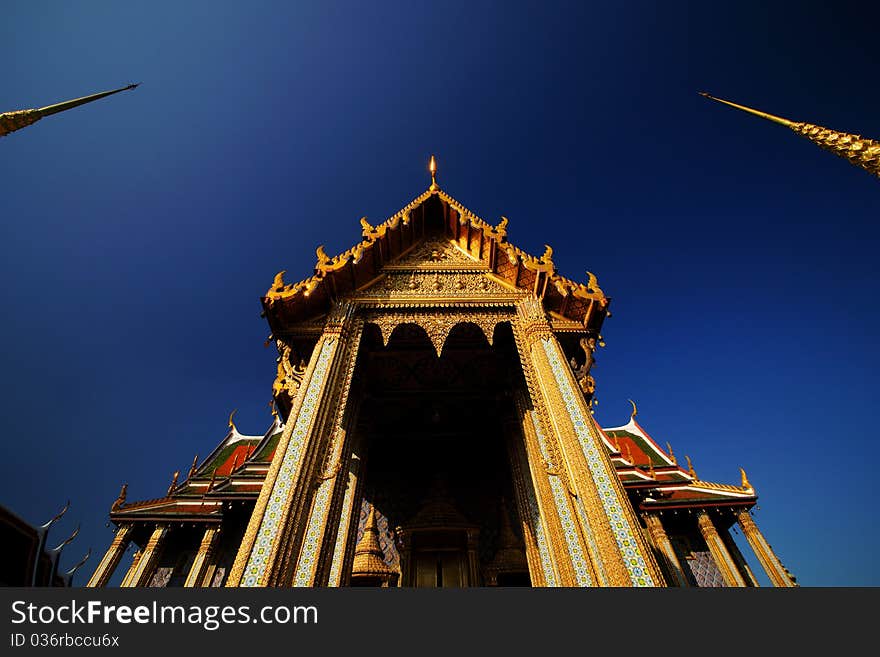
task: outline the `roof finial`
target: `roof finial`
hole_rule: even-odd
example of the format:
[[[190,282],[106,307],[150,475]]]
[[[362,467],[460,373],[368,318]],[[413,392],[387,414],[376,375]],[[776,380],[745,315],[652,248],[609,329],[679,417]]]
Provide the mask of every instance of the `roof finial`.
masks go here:
[[[124,482],[121,487],[120,494],[111,506],[111,511],[114,511],[121,507],[126,501],[127,495],[127,490],[128,484]]]
[[[196,453],[193,460],[191,467],[187,476],[188,479],[193,477],[196,471],[196,467],[198,462],[198,454]]]
[[[669,457],[672,462],[677,465],[677,460],[674,454],[670,443],[668,441],[666,444],[669,455]]]
[[[753,489],[753,487],[749,481],[746,474],[745,470],[741,466],[740,470],[741,474],[741,484],[743,488],[749,489]]]
[[[165,496],[170,496],[176,487],[177,485],[180,472],[178,469],[173,474],[172,482],[171,483]]]
[[[637,408],[636,403],[632,400],[630,399],[628,400],[632,406],[631,420],[633,420],[637,415]]]
[[[694,480],[697,480],[698,478],[697,474],[693,466],[690,458],[686,455],[685,457],[687,462],[688,467],[688,471],[691,476]]]
[[[237,413],[237,409],[234,409],[231,413],[229,417],[228,424],[228,428],[237,433],[237,429],[233,420],[234,415]]]
[[[430,191],[436,191],[440,189],[436,182],[437,163],[434,155],[432,153],[430,160],[428,168],[431,175],[431,184],[429,188]]]

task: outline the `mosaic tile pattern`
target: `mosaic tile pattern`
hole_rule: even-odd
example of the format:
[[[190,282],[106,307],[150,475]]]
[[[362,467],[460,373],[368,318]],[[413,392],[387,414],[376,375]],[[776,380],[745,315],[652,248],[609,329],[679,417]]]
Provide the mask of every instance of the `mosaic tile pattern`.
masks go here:
[[[579,586],[593,586],[592,580],[589,573],[590,569],[577,536],[576,526],[569,510],[567,493],[558,476],[549,476],[549,480],[558,514],[575,572],[577,582]],[[534,411],[530,411],[531,418],[538,440],[540,450],[545,462],[551,463],[549,451],[546,444],[546,440]]]
[[[268,558],[277,535],[280,522],[287,505],[289,496],[302,462],[303,449],[312,420],[317,410],[319,394],[337,344],[336,339],[330,338],[324,341],[300,408],[269,500],[241,583],[245,587],[257,586],[265,573]]]
[[[347,486],[344,497],[342,510],[338,528],[333,557],[328,583],[329,586],[339,586],[341,581],[341,574],[342,562],[344,558],[346,545],[346,539],[348,535],[356,483],[355,476],[349,472]]]
[[[311,584],[313,568],[320,542],[335,479],[323,480],[316,494],[308,528],[302,547],[293,582],[293,586],[305,587]]]
[[[615,490],[588,429],[588,425],[564,370],[568,365],[559,353],[551,339],[542,338],[541,342],[578,438],[607,516],[634,586],[655,586],[640,550],[616,494]]]
[[[726,586],[721,573],[717,567],[709,551],[697,551],[690,554],[686,561],[693,575],[698,587],[724,587]]]
[[[582,500],[578,497],[575,501],[575,506],[583,526],[590,551],[594,555],[601,555],[602,553],[597,544],[584,507]],[[595,561],[599,561],[596,565],[597,575],[603,586],[608,586],[609,582],[604,571],[604,566],[600,560],[602,558],[597,556]]]
[[[531,524],[534,529],[536,544],[540,558],[546,586],[551,587],[558,586],[550,552],[550,547],[547,541],[545,529],[537,502],[534,490],[532,486],[531,481],[527,475],[528,482],[524,487],[527,507],[531,520]]]

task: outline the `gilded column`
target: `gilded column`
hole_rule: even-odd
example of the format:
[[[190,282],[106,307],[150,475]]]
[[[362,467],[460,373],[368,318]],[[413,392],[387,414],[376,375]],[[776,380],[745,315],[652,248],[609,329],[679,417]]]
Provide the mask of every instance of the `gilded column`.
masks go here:
[[[314,442],[319,439],[321,420],[328,412],[333,400],[328,391],[339,368],[340,356],[354,308],[350,303],[338,302],[329,315],[323,334],[314,348],[300,387],[300,393],[296,396],[275,454],[225,586],[266,586],[280,583],[285,560],[289,560],[297,539],[296,526],[308,487],[315,460],[307,461],[306,456],[315,454]]]
[[[593,568],[605,575],[607,584],[613,586],[654,586],[663,584],[663,579],[599,435],[586,402],[576,382],[563,352],[549,326],[540,303],[535,297],[519,302],[517,309],[527,337],[527,353],[535,371],[553,431],[562,451],[563,463],[574,498],[582,530],[592,545]]]
[[[752,518],[748,510],[742,510],[737,513],[737,520],[745,536],[773,585],[777,587],[792,587],[797,585],[765,539]]]
[[[519,326],[514,325],[514,333],[520,353],[522,365],[528,387],[528,400],[521,395],[516,396],[516,404],[521,426],[524,450],[540,516],[536,529],[541,528],[547,550],[552,559],[550,568],[543,566],[548,585],[565,586],[592,586],[597,581],[601,583],[601,575],[596,573],[583,536],[578,530],[569,489],[557,465],[557,450],[553,449],[542,427],[541,413],[534,407],[541,407],[540,393],[530,361],[526,355],[525,339]],[[540,546],[542,542],[540,534],[537,539]]]
[[[196,587],[205,585],[204,578],[220,533],[220,526],[209,526],[205,531],[192,565],[184,584],[184,587]]]
[[[104,587],[112,576],[130,542],[130,536],[132,529],[132,524],[122,524],[118,528],[113,540],[107,551],[90,579],[86,585],[88,587]]]
[[[162,547],[163,540],[168,532],[168,526],[159,524],[151,535],[139,558],[133,564],[130,574],[126,576],[125,587],[136,587],[147,586],[153,574],[155,565]]]
[[[120,584],[120,588],[129,587],[129,583],[131,580],[132,575],[136,572],[139,561],[142,553],[141,550],[136,550],[132,557],[132,561],[129,567]]]
[[[667,569],[674,579],[675,584],[681,587],[685,587],[690,586],[688,582],[680,562],[662,524],[661,518],[657,514],[646,512],[643,515],[651,540],[664,559]]]
[[[697,514],[697,523],[701,534],[706,543],[713,558],[727,586],[734,587],[745,587],[746,583],[739,571],[732,557],[720,536],[708,512],[701,509]]]
[[[359,486],[361,460],[358,454],[353,453],[348,463],[346,478],[346,488],[343,496],[341,512],[336,534],[336,538],[328,581],[328,586],[337,587],[344,585],[346,581],[346,559],[351,550],[349,549],[354,540],[356,532],[356,525],[352,522],[360,507],[355,505],[360,499],[357,494]]]
[[[342,472],[342,467],[348,460],[352,441],[349,435],[354,427],[357,411],[357,404],[348,402],[363,324],[356,320],[343,362],[341,373],[339,394],[333,396],[337,406],[330,431],[330,437],[324,471],[318,475],[317,490],[314,495],[302,545],[293,578],[293,586],[314,586],[320,583],[322,565],[332,561],[337,532],[343,509],[343,499],[348,481],[347,472]]]
[[[760,586],[733,538],[728,530],[720,530],[719,533],[721,537],[728,549],[740,571],[745,581],[747,586],[758,587]]]
[[[536,497],[533,481],[529,474],[529,466],[522,434],[513,422],[506,427],[508,451],[519,518],[526,550],[526,557],[532,586],[557,586],[557,577],[553,568],[553,559],[546,531]]]

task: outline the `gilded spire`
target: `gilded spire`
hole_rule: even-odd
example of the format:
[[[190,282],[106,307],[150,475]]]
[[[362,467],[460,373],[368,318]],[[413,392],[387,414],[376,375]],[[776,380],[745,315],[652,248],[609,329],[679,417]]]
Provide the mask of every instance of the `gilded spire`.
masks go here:
[[[393,568],[384,562],[384,554],[380,545],[378,523],[376,516],[375,507],[371,505],[362,536],[355,549],[352,571],[352,575],[386,575],[394,572]]]
[[[852,164],[864,169],[875,176],[880,177],[880,141],[864,138],[860,136],[833,130],[812,124],[793,121],[748,107],[714,97],[704,92],[699,92],[702,96],[740,110],[771,121],[789,128],[796,133],[808,139],[820,147],[848,160]]]
[[[432,153],[430,160],[428,169],[431,175],[431,184],[429,188],[430,191],[438,191],[439,187],[436,182],[437,165],[436,160],[434,155]]]
[[[120,92],[135,88],[138,84],[132,84],[124,87],[58,103],[40,108],[20,110],[0,113],[0,138],[12,132],[28,126],[47,116],[71,109]]]

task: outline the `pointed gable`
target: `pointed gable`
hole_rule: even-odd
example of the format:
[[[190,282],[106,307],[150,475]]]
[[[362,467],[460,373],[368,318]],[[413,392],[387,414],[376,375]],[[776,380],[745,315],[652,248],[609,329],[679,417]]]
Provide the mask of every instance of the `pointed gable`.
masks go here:
[[[284,281],[285,271],[279,272],[262,301],[265,314],[274,333],[280,333],[293,324],[306,322],[325,316],[335,298],[368,297],[392,298],[396,295],[417,295],[439,297],[495,294],[515,300],[526,294],[536,294],[553,320],[571,324],[571,328],[598,330],[606,315],[609,301],[591,274],[588,284],[577,283],[558,274],[552,260],[552,249],[548,246],[540,257],[530,255],[507,241],[507,218],[494,227],[478,217],[456,200],[440,189],[429,189],[381,224],[373,227],[365,218],[361,220],[361,241],[343,253],[330,257],[319,246],[313,275],[296,283]],[[448,283],[439,280],[439,272],[453,272],[460,276]]]

